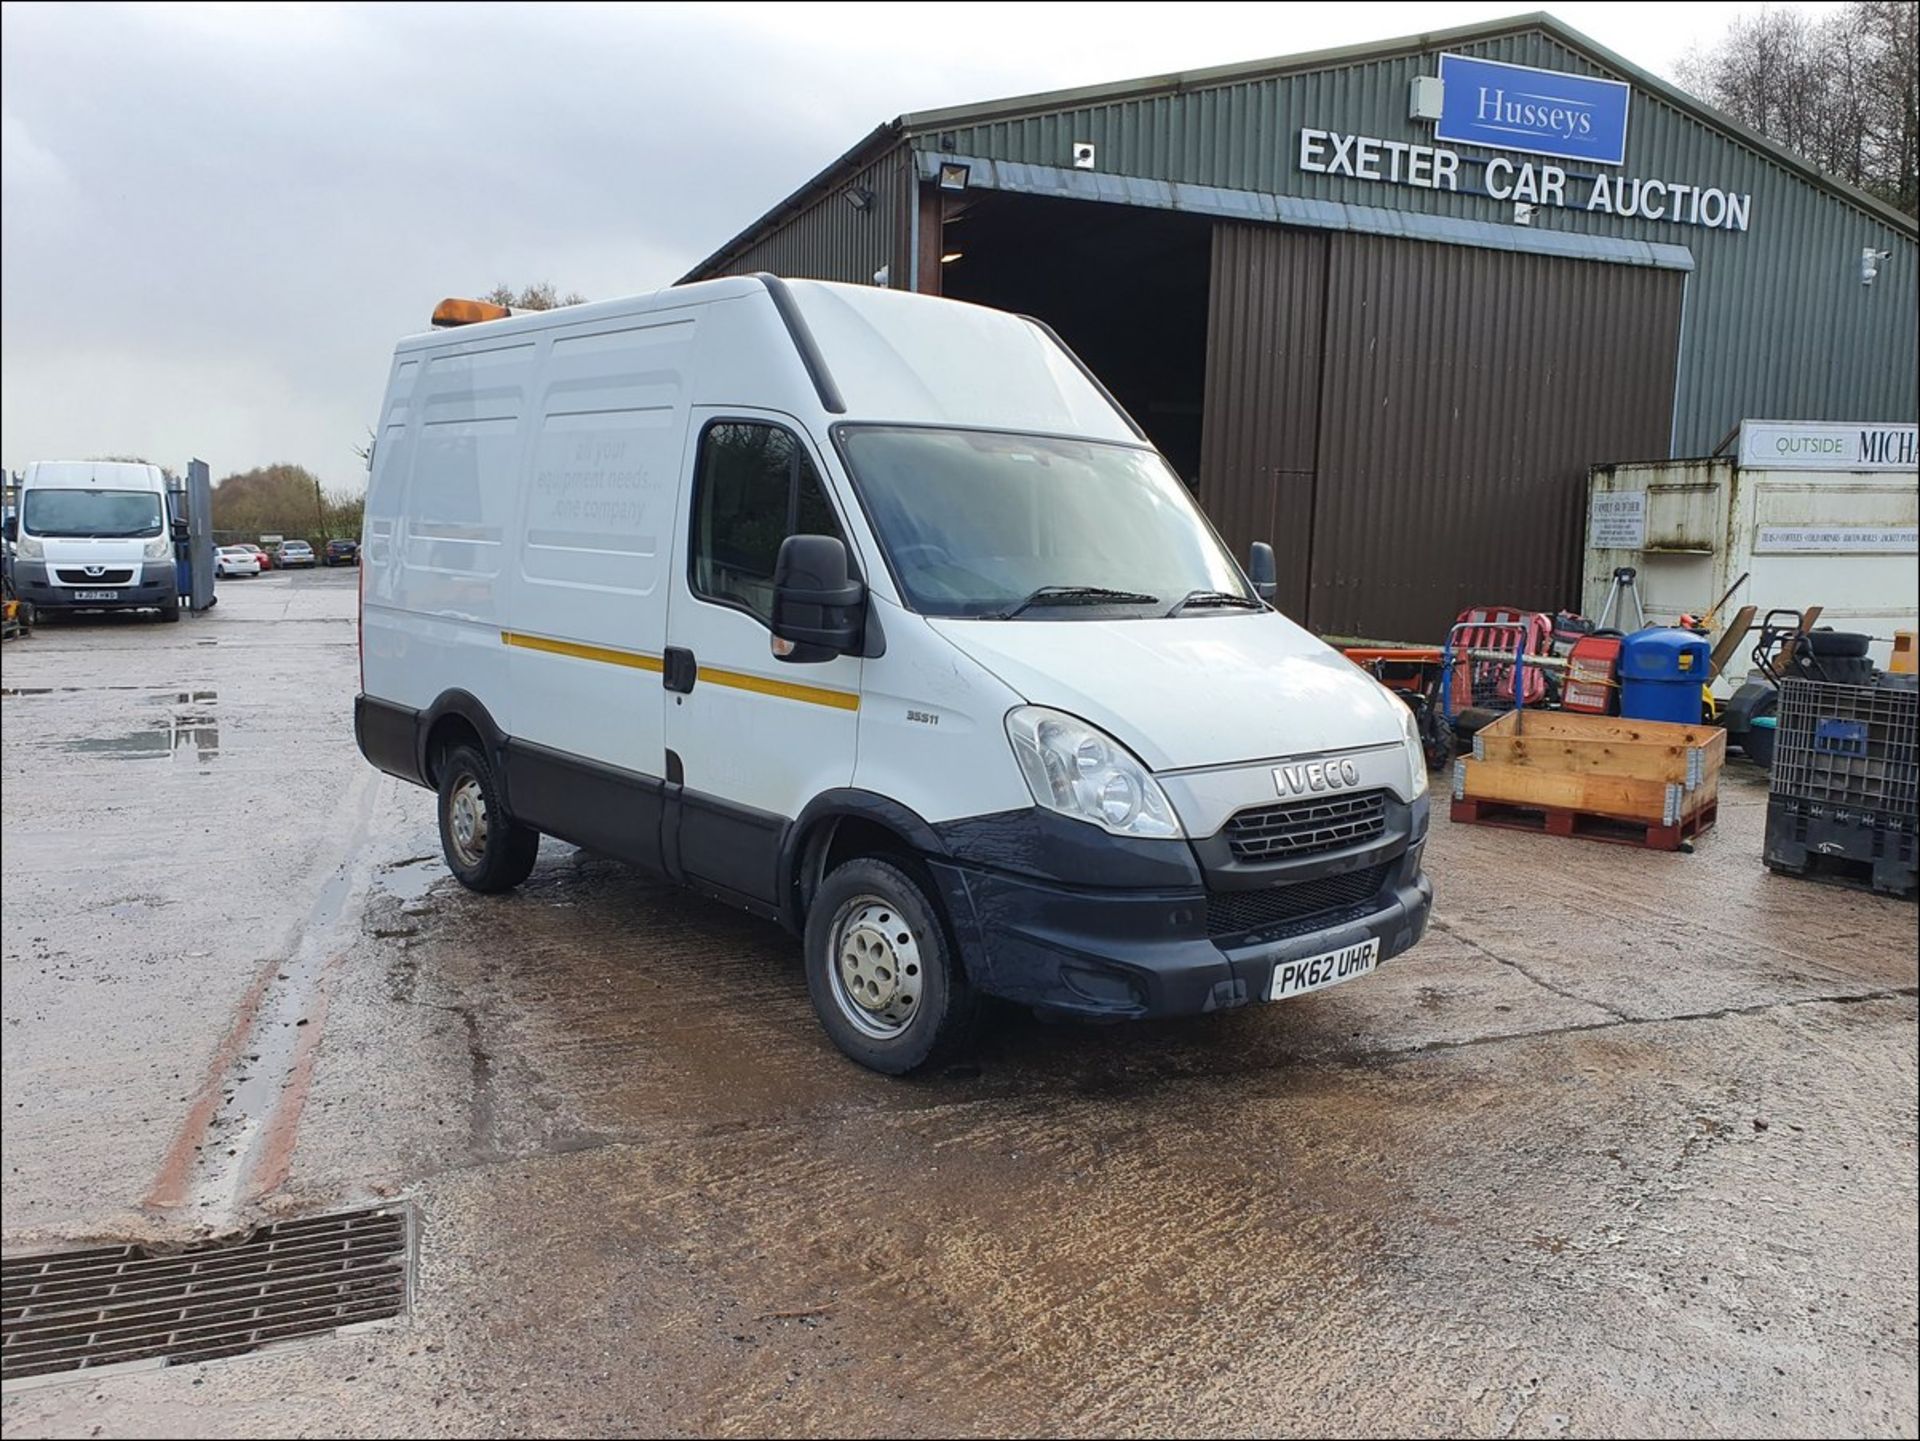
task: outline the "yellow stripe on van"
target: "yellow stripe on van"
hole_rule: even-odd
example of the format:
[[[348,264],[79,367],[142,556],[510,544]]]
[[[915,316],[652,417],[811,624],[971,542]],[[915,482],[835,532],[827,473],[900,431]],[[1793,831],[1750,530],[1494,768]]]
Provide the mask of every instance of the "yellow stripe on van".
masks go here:
[[[698,671],[699,679],[719,685],[827,707],[851,711],[859,709],[859,698],[856,693],[801,684],[748,674],[716,669],[701,665]]]
[[[500,634],[503,644],[656,673],[663,672],[662,657],[642,653],[586,644],[503,630]]]
[[[698,666],[697,678],[710,683],[805,703],[852,711],[859,708],[858,694],[703,666]],[[500,634],[503,644],[656,673],[663,672],[663,658],[653,655],[503,630]]]

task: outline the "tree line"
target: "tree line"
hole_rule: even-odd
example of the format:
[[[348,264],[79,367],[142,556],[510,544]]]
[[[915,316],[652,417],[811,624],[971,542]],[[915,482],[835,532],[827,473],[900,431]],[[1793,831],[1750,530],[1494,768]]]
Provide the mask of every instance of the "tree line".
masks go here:
[[[317,547],[329,538],[360,539],[365,496],[340,490],[326,491],[317,475],[298,464],[278,463],[228,475],[215,483],[212,490],[212,526],[218,540],[257,540],[264,534],[311,540]]]
[[[1920,6],[1905,0],[1858,0],[1822,17],[1781,7],[1735,18],[1719,43],[1693,52],[1678,65],[1679,83],[1708,103],[1835,176],[1912,215],[1920,213]]]

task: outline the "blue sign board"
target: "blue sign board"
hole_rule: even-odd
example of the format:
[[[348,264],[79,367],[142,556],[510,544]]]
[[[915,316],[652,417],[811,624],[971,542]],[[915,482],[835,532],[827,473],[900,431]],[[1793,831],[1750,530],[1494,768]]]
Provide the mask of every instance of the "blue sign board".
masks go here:
[[[1508,64],[1455,54],[1441,54],[1439,62],[1443,91],[1442,114],[1435,127],[1436,138],[1452,142],[1532,153],[1608,166],[1623,165],[1631,88],[1626,83]]]

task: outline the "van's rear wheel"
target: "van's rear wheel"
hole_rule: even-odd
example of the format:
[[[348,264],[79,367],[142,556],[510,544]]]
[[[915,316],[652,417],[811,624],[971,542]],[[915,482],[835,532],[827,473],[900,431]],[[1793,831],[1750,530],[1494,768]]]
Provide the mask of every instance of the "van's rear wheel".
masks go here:
[[[858,858],[839,866],[822,883],[808,915],[804,944],[808,986],[816,1013],[833,1041],[853,1060],[885,1074],[902,1075],[957,1053],[971,1038],[978,998],[967,981],[926,884],[901,866],[875,858]]]
[[[513,821],[504,807],[496,780],[484,757],[472,746],[461,745],[450,750],[440,771],[438,812],[443,854],[450,870],[464,886],[481,893],[498,893],[515,887],[530,875],[538,855],[539,831]]]

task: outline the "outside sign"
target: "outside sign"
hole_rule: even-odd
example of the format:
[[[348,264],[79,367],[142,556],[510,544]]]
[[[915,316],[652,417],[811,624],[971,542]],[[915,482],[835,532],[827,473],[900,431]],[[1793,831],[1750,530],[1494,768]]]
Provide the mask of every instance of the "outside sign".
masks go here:
[[[1607,166],[1623,165],[1631,89],[1626,83],[1445,53],[1438,58],[1444,93],[1442,112],[1435,129],[1436,138],[1452,142],[1527,152]]]
[[[1596,549],[1640,550],[1644,548],[1646,528],[1646,493],[1642,490],[1595,492],[1591,499],[1589,546]]]
[[[1746,420],[1741,425],[1739,455],[1742,468],[1773,469],[1867,471],[1910,471],[1920,468],[1920,427],[1912,423],[1839,422],[1809,422]]]

